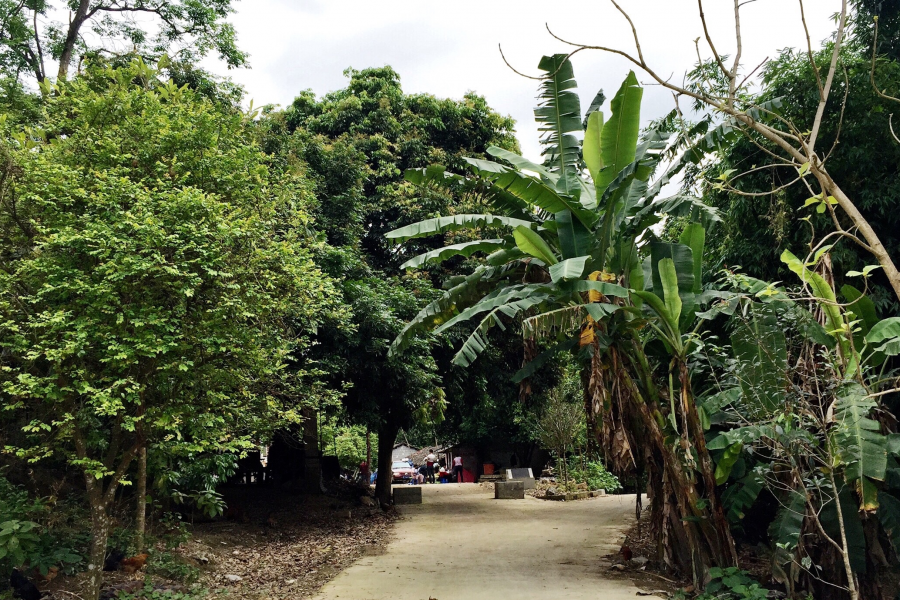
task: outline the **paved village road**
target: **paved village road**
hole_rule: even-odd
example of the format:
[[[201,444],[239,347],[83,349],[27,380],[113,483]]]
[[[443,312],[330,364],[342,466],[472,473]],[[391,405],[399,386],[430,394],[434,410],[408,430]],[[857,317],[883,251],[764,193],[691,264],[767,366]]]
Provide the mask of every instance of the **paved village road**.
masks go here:
[[[639,589],[626,580],[606,578],[608,563],[602,564],[601,558],[618,551],[627,528],[634,519],[634,496],[610,496],[566,503],[539,500],[529,497],[523,500],[494,500],[492,491],[473,484],[445,484],[423,486],[423,504],[399,507],[404,518],[397,524],[396,534],[382,555],[363,557],[324,587],[316,600],[583,600],[634,600]]]

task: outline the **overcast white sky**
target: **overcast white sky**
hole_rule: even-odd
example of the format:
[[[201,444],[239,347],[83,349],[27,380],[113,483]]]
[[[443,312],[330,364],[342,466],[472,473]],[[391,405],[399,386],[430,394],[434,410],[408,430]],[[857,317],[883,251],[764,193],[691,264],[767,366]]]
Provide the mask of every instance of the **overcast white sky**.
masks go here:
[[[484,96],[495,110],[513,116],[524,155],[538,159],[539,149],[532,111],[538,83],[518,76],[505,66],[497,49],[500,43],[509,61],[524,73],[537,74],[536,66],[541,56],[567,50],[544,30],[546,22],[558,35],[574,41],[633,50],[631,31],[623,17],[605,0],[573,0],[561,2],[526,0],[459,0],[440,2],[425,0],[238,0],[232,20],[239,36],[239,46],[250,54],[251,68],[229,71],[213,60],[205,66],[244,85],[256,105],[273,103],[287,106],[300,90],[311,89],[319,95],[345,86],[344,69],[391,65],[400,73],[405,92],[426,92],[441,97],[459,98],[470,89]],[[678,78],[697,61],[693,40],[703,34],[695,0],[619,0],[636,22],[646,60],[660,73]],[[741,8],[745,63],[752,67],[782,48],[806,45],[797,0],[756,0]],[[624,59],[593,51],[580,53],[573,60],[583,106],[587,106],[598,89],[603,88],[610,99],[631,67]],[[732,54],[735,46],[732,0],[706,0],[705,8],[718,51]],[[816,46],[833,32],[832,15],[840,9],[840,0],[805,0],[807,21]],[[642,117],[645,122],[672,110],[672,95],[659,87],[646,86]],[[638,71],[642,83],[650,79]],[[705,58],[710,53],[701,45]]]

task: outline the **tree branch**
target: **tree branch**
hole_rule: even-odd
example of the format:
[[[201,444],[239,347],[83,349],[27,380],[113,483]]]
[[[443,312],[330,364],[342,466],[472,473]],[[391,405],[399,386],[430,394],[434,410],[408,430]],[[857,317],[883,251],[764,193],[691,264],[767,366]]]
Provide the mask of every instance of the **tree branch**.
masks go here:
[[[842,6],[829,69],[817,109],[808,144],[808,153],[814,156],[815,149],[815,145],[832,85],[842,44],[847,15],[847,0],[842,0]]]

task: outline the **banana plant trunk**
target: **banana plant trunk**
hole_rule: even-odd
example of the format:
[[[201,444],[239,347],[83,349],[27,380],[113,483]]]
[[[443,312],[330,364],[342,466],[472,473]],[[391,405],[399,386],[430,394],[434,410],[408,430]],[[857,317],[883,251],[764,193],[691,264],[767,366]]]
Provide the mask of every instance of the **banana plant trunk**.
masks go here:
[[[732,535],[720,500],[718,496],[714,465],[706,445],[705,434],[693,396],[688,368],[686,362],[680,361],[680,371],[682,407],[686,415],[694,447],[698,457],[705,490],[709,502],[713,520],[720,546],[721,559],[728,560],[723,565],[737,565],[738,558]]]
[[[586,399],[586,406],[600,408],[594,417],[603,436],[598,440],[608,457],[611,451],[621,452],[621,436],[640,441],[644,455],[632,450],[634,465],[641,459],[647,472],[651,499],[651,530],[658,542],[658,558],[673,569],[692,576],[696,585],[701,587],[706,578],[706,572],[710,566],[732,566],[736,564],[736,553],[729,527],[716,494],[714,473],[697,411],[694,405],[686,370],[679,371],[687,385],[681,385],[680,394],[690,432],[688,445],[675,434],[666,431],[667,421],[659,409],[661,402],[646,355],[638,342],[622,348],[613,346],[590,363],[591,399]],[[611,461],[612,467],[622,475],[629,475],[622,460]],[[687,457],[692,447],[699,457],[699,472],[693,467],[693,459]],[[698,475],[702,483],[703,495],[698,488]]]

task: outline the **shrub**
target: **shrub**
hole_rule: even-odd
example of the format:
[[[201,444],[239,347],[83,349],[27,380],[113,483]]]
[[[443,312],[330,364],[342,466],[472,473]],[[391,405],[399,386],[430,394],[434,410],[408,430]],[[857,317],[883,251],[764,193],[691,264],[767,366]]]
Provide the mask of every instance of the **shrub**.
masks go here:
[[[617,477],[606,469],[602,462],[598,460],[583,461],[577,457],[573,457],[569,459],[568,466],[570,477],[575,483],[587,483],[589,490],[595,490],[602,489],[609,493],[613,493],[622,489],[622,485]]]
[[[756,581],[746,572],[735,567],[723,568],[714,567],[709,570],[710,581],[703,593],[695,598],[695,600],[762,600],[768,597],[768,590]],[[680,590],[676,594],[675,599],[682,600],[688,597],[686,593]]]
[[[143,590],[133,593],[126,593],[120,592],[115,596],[117,600],[197,600],[208,597],[208,593],[204,590],[190,591],[185,592],[162,589],[155,589],[152,583],[147,582]]]
[[[80,569],[84,561],[83,555],[87,542],[87,536],[84,532],[66,527],[49,527],[53,523],[65,522],[64,509],[54,508],[44,499],[32,499],[24,489],[11,483],[4,477],[0,477],[0,576],[5,579],[13,568],[26,566],[37,569],[46,575],[51,567],[56,567],[68,575]]]
[[[147,562],[147,573],[170,580],[188,584],[196,582],[199,578],[200,574],[200,570],[196,567],[185,562],[177,555],[169,551],[153,552]]]

